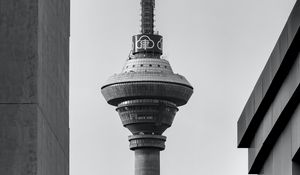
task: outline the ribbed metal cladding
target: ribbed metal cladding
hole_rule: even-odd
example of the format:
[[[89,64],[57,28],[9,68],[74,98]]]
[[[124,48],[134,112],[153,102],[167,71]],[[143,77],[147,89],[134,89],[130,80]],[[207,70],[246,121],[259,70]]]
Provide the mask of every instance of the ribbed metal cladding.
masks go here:
[[[131,150],[145,149],[147,148],[156,149],[161,151],[165,149],[165,145],[166,137],[161,135],[145,134],[141,134],[137,135],[132,135],[128,137],[130,144],[130,146],[129,146]]]
[[[157,99],[166,100],[174,103],[178,106],[181,106],[187,103],[193,92],[191,88],[184,86],[170,83],[152,82],[134,82],[130,83],[121,83],[108,86],[102,89],[102,93],[109,104],[116,106],[120,103],[128,100],[139,99],[146,99],[144,98],[153,99]]]
[[[154,13],[155,1],[153,0],[141,0],[141,6],[142,10],[141,15],[141,33],[148,34],[153,34],[154,32]]]

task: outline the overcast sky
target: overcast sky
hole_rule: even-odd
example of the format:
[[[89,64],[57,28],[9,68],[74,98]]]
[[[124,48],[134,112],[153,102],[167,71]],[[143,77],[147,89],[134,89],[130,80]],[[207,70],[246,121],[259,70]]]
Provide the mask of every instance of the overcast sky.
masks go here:
[[[168,175],[205,175],[247,175],[247,149],[237,149],[237,120],[280,34],[296,0],[156,0],[156,28],[164,38],[164,52],[172,67],[175,72],[185,76],[194,87],[194,93],[187,105],[179,109],[172,126],[163,134],[167,137],[166,150],[161,153],[161,175]],[[139,33],[140,19],[140,0],[71,0],[70,77],[70,112],[71,150],[70,165],[71,175],[134,175],[134,152],[130,151],[127,137],[131,133],[123,127],[115,108],[107,104],[101,94],[100,89],[110,75],[120,72],[131,49],[131,36]]]

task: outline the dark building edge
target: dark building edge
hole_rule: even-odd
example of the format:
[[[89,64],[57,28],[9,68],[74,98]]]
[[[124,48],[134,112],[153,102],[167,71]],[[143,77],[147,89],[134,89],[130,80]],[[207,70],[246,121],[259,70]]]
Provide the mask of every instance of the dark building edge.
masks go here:
[[[300,19],[300,1],[297,1],[279,38],[272,52],[270,57],[259,78],[248,100],[238,121],[238,148],[247,148],[249,147],[254,136],[255,132],[277,93],[295,60],[297,56],[298,51],[297,50],[300,44],[300,31],[299,33]]]

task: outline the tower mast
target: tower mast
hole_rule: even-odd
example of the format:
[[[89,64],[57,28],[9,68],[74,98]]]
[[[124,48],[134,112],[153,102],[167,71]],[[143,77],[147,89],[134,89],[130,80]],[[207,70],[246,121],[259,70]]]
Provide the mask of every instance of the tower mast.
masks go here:
[[[182,76],[178,74],[174,74],[172,69],[168,61],[160,58],[163,53],[162,43],[163,37],[154,33],[154,16],[155,0],[141,0],[141,5],[142,9],[141,16],[141,33],[133,36],[132,41],[133,41],[132,56],[126,63],[121,73],[111,76],[106,83],[101,89],[103,95],[109,104],[117,107],[116,110],[119,113],[123,126],[130,130],[132,134],[129,138],[130,145],[129,148],[135,152],[135,175],[160,175],[160,151],[165,150],[165,145],[166,137],[162,135],[165,130],[171,126],[174,118],[179,106],[186,105],[193,92],[193,88],[187,80]]]
[[[141,10],[142,8],[141,17],[141,33],[148,34],[153,34],[154,32],[154,16],[155,0],[141,0]]]

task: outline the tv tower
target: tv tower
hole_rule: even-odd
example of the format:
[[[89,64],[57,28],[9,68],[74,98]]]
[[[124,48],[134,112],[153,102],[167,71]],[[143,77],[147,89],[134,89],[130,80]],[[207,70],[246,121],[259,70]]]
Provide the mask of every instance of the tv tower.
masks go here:
[[[171,126],[174,118],[179,106],[185,105],[193,93],[193,88],[189,82],[181,75],[174,73],[168,61],[161,58],[163,53],[163,37],[154,33],[154,16],[155,0],[141,0],[141,33],[132,37],[132,51],[121,73],[111,76],[106,83],[101,89],[103,95],[109,104],[117,107],[116,110],[119,113],[123,126],[129,129],[132,134],[129,138],[130,145],[129,148],[135,152],[135,175],[160,175],[160,151],[165,150],[165,145],[166,137],[161,134]]]

